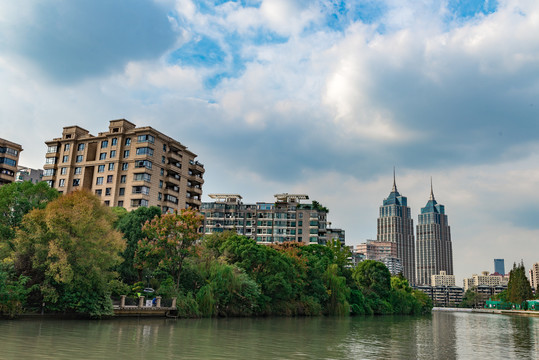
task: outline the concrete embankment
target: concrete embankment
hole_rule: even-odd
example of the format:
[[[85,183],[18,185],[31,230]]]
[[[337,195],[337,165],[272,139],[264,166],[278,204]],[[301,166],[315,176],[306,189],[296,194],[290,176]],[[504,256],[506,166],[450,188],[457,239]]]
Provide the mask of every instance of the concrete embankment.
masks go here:
[[[459,308],[448,308],[436,307],[431,310],[436,311],[459,312],[483,313],[498,314],[509,315],[526,316],[539,317],[539,311],[515,310],[511,310],[489,309],[481,309]]]

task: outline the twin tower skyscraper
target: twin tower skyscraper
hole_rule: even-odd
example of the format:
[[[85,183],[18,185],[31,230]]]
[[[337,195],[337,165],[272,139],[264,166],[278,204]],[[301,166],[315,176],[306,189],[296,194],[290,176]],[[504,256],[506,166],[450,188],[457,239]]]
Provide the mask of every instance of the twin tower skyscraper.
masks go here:
[[[444,271],[449,275],[453,275],[453,263],[451,237],[444,206],[436,202],[431,184],[431,192],[427,204],[422,208],[418,218],[418,224],[416,229],[417,241],[414,241],[413,221],[410,208],[407,204],[407,198],[398,192],[394,173],[392,191],[380,207],[379,216],[377,223],[377,241],[397,243],[397,256],[401,262],[404,276],[411,284],[420,285],[431,285],[431,276]]]

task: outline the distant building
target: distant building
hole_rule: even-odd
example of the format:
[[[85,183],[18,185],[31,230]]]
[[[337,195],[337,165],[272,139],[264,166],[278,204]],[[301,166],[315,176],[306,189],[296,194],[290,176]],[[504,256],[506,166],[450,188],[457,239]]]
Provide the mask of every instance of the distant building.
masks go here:
[[[439,274],[431,275],[431,280],[430,282],[432,286],[455,286],[456,281],[455,279],[455,275],[450,275],[446,273],[447,272],[442,270]]]
[[[488,271],[483,271],[481,275],[474,274],[471,278],[466,278],[463,280],[464,290],[465,291],[472,288],[477,288],[480,286],[494,287],[497,286],[507,286],[508,280],[509,280],[509,276],[499,274],[495,273],[489,275]]]
[[[4,139],[0,139],[0,186],[6,184],[10,183],[15,181],[15,176],[17,169],[20,153],[23,150],[21,145],[15,143]]]
[[[494,259],[494,272],[503,275],[505,275],[505,272],[504,259]]]
[[[343,247],[345,244],[345,230],[337,228],[329,228],[328,226],[326,233],[326,241],[328,242],[332,240],[338,240],[341,244]]]
[[[393,189],[385,200],[379,210],[379,217],[377,221],[377,241],[382,242],[392,242],[397,244],[397,257],[400,259],[403,270],[403,274],[410,284],[415,284],[416,277],[415,274],[416,269],[415,258],[415,247],[413,225],[410,207],[407,206],[407,198],[403,196],[398,192],[394,175]]]
[[[43,175],[43,170],[41,169],[34,169],[26,167],[20,166],[18,166],[18,169],[16,174],[16,178],[15,182],[20,182],[29,181],[35,184],[36,184],[41,181],[42,181]]]
[[[398,275],[403,273],[403,267],[399,258],[393,257],[386,257],[380,260],[388,269],[391,275],[394,276]]]
[[[357,244],[355,250],[356,252],[364,254],[366,260],[375,260],[380,261],[385,258],[389,257],[396,258],[397,256],[397,246],[396,242],[367,240],[365,243]]]
[[[438,274],[442,271],[448,275],[453,275],[453,262],[451,236],[444,205],[438,204],[435,199],[431,182],[431,186],[430,197],[426,205],[421,210],[421,214],[418,216],[416,252],[417,250],[417,284],[430,285],[432,276]]]
[[[539,262],[534,264],[533,264],[529,272],[529,279],[530,285],[534,291],[537,291],[539,284]]]
[[[297,195],[284,193],[275,195],[275,202],[270,203],[260,202],[253,204],[243,204],[240,194],[212,194],[208,196],[216,201],[212,202],[203,202],[201,208],[201,212],[204,216],[204,234],[219,233],[225,231],[232,231],[256,240],[257,242],[266,244],[283,242],[287,241],[300,242],[307,244],[327,244],[327,216],[328,210],[314,201],[309,204],[302,204],[299,200],[309,200],[307,195]]]
[[[85,189],[94,193],[101,198],[104,205],[125,207],[129,211],[142,206],[158,206],[164,212],[174,209],[181,209],[190,207],[199,209],[201,202],[204,169],[204,165],[195,160],[196,155],[179,142],[151,127],[137,127],[132,123],[124,119],[110,121],[108,131],[99,133],[96,137],[86,130],[77,126],[64,127],[62,137],[46,141],[47,149],[43,180],[60,192],[67,193],[80,189]]]
[[[454,307],[459,305],[462,301],[464,291],[463,288],[455,286],[437,286],[423,285],[419,285],[414,287],[415,289],[423,292],[428,295],[431,300],[433,301],[433,305],[439,307]]]

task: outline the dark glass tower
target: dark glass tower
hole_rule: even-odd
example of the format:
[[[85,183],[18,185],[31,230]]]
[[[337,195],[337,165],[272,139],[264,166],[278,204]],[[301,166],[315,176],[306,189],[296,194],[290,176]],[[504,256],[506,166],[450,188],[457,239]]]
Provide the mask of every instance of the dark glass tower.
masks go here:
[[[408,280],[410,284],[415,284],[415,247],[413,231],[413,221],[410,214],[410,209],[407,205],[407,198],[400,195],[397,189],[394,173],[394,179],[392,191],[380,207],[377,223],[377,241],[382,241],[393,242],[397,244],[397,256],[400,260],[402,265],[404,277]]]
[[[417,233],[417,285],[431,285],[431,275],[439,274],[442,270],[446,271],[447,275],[453,275],[453,262],[451,236],[444,205],[438,204],[434,197],[431,179],[431,190],[430,197],[425,207],[422,208],[418,218]]]

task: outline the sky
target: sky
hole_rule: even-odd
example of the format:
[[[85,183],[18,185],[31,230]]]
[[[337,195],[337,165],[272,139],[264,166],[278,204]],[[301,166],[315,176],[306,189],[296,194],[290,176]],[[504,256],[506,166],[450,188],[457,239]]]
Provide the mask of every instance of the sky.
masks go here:
[[[454,265],[457,282],[483,270],[493,272],[493,258],[505,258],[507,273],[514,263],[523,260],[527,268],[539,260],[539,16],[539,2],[532,0],[467,1],[393,0],[342,1],[334,0],[244,0],[240,1],[180,0],[57,0],[0,1],[0,137],[22,144],[21,165],[43,168],[47,140],[60,136],[63,126],[78,125],[95,134],[107,130],[110,119],[126,118],[139,126],[151,126],[185,144],[206,167],[203,202],[210,193],[239,193],[246,203],[271,202],[275,193],[304,193],[331,209],[328,216],[333,228],[344,228],[349,246],[375,238],[379,206],[391,190],[395,166],[398,191],[408,199],[415,225],[421,208],[428,202],[431,176],[436,200],[445,206],[452,234]]]

